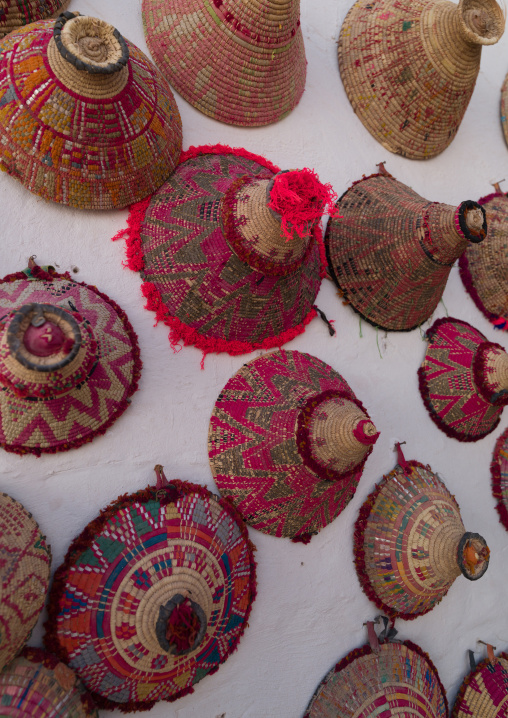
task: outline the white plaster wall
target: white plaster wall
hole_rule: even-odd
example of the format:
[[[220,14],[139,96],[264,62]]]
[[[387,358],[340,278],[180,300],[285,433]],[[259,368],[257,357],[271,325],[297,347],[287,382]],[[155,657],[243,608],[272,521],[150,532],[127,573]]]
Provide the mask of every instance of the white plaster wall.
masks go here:
[[[508,410],[495,432],[476,444],[463,444],[445,436],[430,420],[419,396],[416,372],[426,349],[419,330],[404,334],[378,332],[363,321],[360,336],[358,315],[339,301],[331,282],[324,280],[317,303],[335,323],[337,334],[332,339],[318,318],[288,348],[311,352],[343,374],[366,406],[381,433],[355,495],[345,512],[306,546],[249,530],[257,549],[258,596],[238,651],[212,676],[198,684],[194,693],[172,704],[160,703],[150,713],[155,718],[300,718],[321,678],[336,662],[367,639],[362,623],[379,613],[361,591],[352,562],[352,532],[359,508],[378,480],[395,466],[394,440],[406,440],[405,455],[431,465],[457,497],[466,529],[482,533],[491,545],[492,557],[488,573],[476,584],[459,577],[446,597],[431,613],[412,622],[398,621],[399,636],[415,641],[432,656],[452,703],[467,667],[465,653],[481,638],[504,650],[508,648],[508,627],[506,577],[508,534],[499,522],[491,493],[489,464],[496,439],[507,425]],[[51,264],[106,292],[125,309],[139,337],[144,367],[139,389],[129,409],[105,435],[76,450],[54,456],[18,456],[0,451],[0,490],[12,494],[32,511],[52,546],[56,569],[73,537],[105,506],[120,494],[137,490],[154,481],[153,464],[163,463],[168,477],[190,480],[215,489],[207,458],[207,428],[215,398],[229,377],[250,357],[208,356],[200,371],[201,352],[189,346],[173,354],[163,324],[154,328],[154,315],[143,308],[139,275],[123,268],[124,244],[110,239],[125,223],[127,211],[82,212],[47,203],[27,191],[13,179],[3,174],[0,178],[0,276],[25,268],[29,256],[36,253],[39,264]],[[336,41],[351,0],[300,0],[308,63],[307,87],[299,106],[282,122],[262,129],[243,129],[222,125],[201,114],[176,95],[184,127],[184,146],[221,142],[262,154],[282,167],[312,167],[341,194],[353,181],[373,172],[377,163],[386,159],[388,171],[428,199],[454,204],[491,193],[491,182],[508,178],[508,155],[499,120],[499,93],[508,65],[508,33],[496,46],[484,48],[481,70],[469,109],[453,144],[440,156],[423,164],[392,155],[373,139],[354,114],[344,93],[337,66]],[[139,0],[71,0],[70,8],[108,20],[146,52]],[[449,314],[472,323],[489,338],[508,347],[508,335],[494,330],[468,297],[454,266],[443,298]],[[41,645],[42,620],[32,636],[31,645]],[[442,303],[433,318],[446,315]]]

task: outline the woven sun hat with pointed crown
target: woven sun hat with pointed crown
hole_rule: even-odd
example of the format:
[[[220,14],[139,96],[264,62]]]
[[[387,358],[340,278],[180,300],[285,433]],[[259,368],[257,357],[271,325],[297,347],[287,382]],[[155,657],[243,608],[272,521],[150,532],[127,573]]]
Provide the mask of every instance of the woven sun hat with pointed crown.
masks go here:
[[[49,584],[51,557],[50,548],[31,514],[19,503],[8,495],[0,493],[0,671],[14,658],[27,641],[44,607]],[[0,696],[0,715],[3,705]]]
[[[41,21],[9,34],[0,44],[0,167],[20,181],[31,191],[49,200],[82,209],[107,209],[124,207],[147,196],[161,185],[177,164],[181,149],[181,120],[171,89],[164,78],[139,49],[124,39],[114,27],[99,19],[66,12],[56,21]]]
[[[171,328],[170,340],[173,347],[179,340],[208,352],[246,353],[258,348],[280,346],[305,330],[306,325],[316,314],[314,304],[324,273],[325,260],[320,221],[322,215],[333,203],[334,192],[329,185],[323,185],[311,169],[282,171],[263,158],[245,151],[217,145],[193,148],[183,154],[181,163],[162,188],[149,199],[132,207],[127,234],[128,267],[143,272],[143,293],[148,300],[147,306]]]
[[[494,497],[497,501],[496,507],[501,521],[508,531],[508,429],[506,429],[496,442],[493,459],[491,466],[492,488]]]
[[[157,485],[130,495],[120,497],[91,522],[71,544],[64,562],[55,575],[49,601],[49,618],[45,640],[46,646],[78,673],[100,708],[129,712],[149,709],[159,700],[172,701],[193,691],[193,686],[207,675],[214,673],[236,648],[245,629],[256,592],[255,564],[245,525],[232,505],[210,493],[206,488],[186,482],[166,480],[162,467],[156,465]]]
[[[344,193],[337,204],[338,218],[332,218],[328,224],[325,240],[330,272],[346,301],[365,319],[372,324],[386,330],[408,331],[417,327],[430,317],[439,303],[453,265],[469,244],[482,242],[486,235],[487,225],[483,208],[475,202],[466,201],[455,207],[425,200],[410,188],[394,179],[380,164],[380,173],[361,179]]]
[[[469,103],[479,70],[482,46],[495,44],[503,34],[505,22],[503,11],[495,0],[461,0],[457,5],[446,0],[357,0],[347,15],[342,26],[338,48],[340,72],[346,93],[355,111],[366,128],[389,151],[414,159],[428,159],[441,153],[454,138]]]
[[[420,392],[430,416],[436,425],[449,436],[467,442],[477,441],[493,431],[497,427],[504,407],[508,402],[508,355],[502,346],[488,341],[484,335],[466,322],[452,318],[444,318],[436,321],[426,333],[428,344],[424,361],[418,372]]]
[[[172,85],[191,105],[217,120],[230,124],[244,126],[258,126],[273,123],[288,115],[298,103],[304,90],[306,75],[306,58],[300,22],[300,0],[147,0],[143,0],[143,19],[147,44],[154,59]]]
[[[0,0],[0,38],[21,26],[49,17],[57,12],[65,4],[67,0]]]
[[[118,305],[92,286],[73,281],[68,274],[60,275],[50,268],[46,271],[32,263],[29,269],[0,279],[0,446],[14,453],[54,453],[80,446],[106,431],[127,408],[138,384],[141,368],[137,338],[127,317]]]
[[[279,351],[255,359],[242,367],[228,382],[218,397],[210,422],[208,444],[211,469],[221,494],[233,502],[247,523],[266,533],[308,543],[313,535],[339,515],[354,495],[366,461],[379,434],[363,407],[345,380],[329,366],[313,356],[295,351]]]
[[[502,653],[495,657],[493,645],[487,644],[488,657],[476,665],[473,652],[469,651],[471,667],[471,672],[465,679],[459,691],[452,710],[451,718],[506,718],[508,706],[508,654]]]

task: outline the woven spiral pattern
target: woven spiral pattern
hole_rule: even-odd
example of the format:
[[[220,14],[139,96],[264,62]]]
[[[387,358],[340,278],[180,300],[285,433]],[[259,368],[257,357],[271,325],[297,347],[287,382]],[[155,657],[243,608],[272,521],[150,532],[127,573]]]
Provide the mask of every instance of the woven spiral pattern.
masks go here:
[[[312,433],[312,423],[326,417],[323,407],[329,401],[351,402],[364,419],[369,419],[346,381],[329,366],[315,357],[295,351],[280,351],[257,358],[242,367],[227,383],[216,401],[209,428],[208,446],[211,469],[221,494],[233,501],[247,523],[259,530],[272,535],[307,540],[339,515],[354,495],[365,462],[372,449],[365,445],[362,456],[352,451],[345,437],[337,435],[328,438],[333,446],[340,446],[347,461],[340,472],[319,452],[327,447],[324,437],[318,439],[316,448],[304,427],[309,425]]]
[[[67,4],[68,0],[0,0],[0,38],[18,27],[46,18],[54,14]]]
[[[388,150],[412,159],[427,159],[441,153],[453,140],[469,103],[480,67],[481,45],[496,43],[504,31],[504,16],[496,2],[462,2],[461,6],[437,0],[357,0],[347,15],[342,26],[338,47],[339,67],[345,90],[354,110],[370,133]],[[486,27],[470,29],[469,16],[476,8]]]
[[[143,19],[147,44],[154,59],[172,85],[194,107],[217,120],[234,125],[249,126],[265,125],[280,120],[292,111],[299,101],[304,90],[306,74],[306,57],[299,17],[300,11],[300,0],[174,0],[170,7],[165,0],[143,0]]]
[[[496,442],[493,459],[491,466],[492,482],[493,495],[497,501],[496,507],[501,521],[508,531],[508,429],[506,429]]]
[[[60,55],[53,40],[53,21],[41,21],[11,34],[2,41],[0,61],[0,167],[19,180],[31,191],[47,199],[82,209],[107,209],[123,207],[139,200],[156,190],[175,167],[181,150],[181,119],[168,83],[139,49],[129,43],[130,59],[126,70],[112,75],[94,75],[77,69]]]
[[[91,697],[71,669],[59,661],[55,656],[40,649],[25,648],[20,656],[10,663],[4,671],[0,673],[0,713],[1,717],[26,718],[98,718],[98,713]]]
[[[322,681],[308,707],[303,718],[374,718],[378,716],[391,716],[399,718],[448,718],[448,708],[446,695],[435,667],[425,653],[415,644],[407,643],[387,643],[379,646],[379,653],[374,653],[368,645],[353,651],[334,667]]]
[[[27,640],[43,609],[49,584],[51,557],[50,549],[36,522],[21,504],[5,494],[0,494],[0,671],[17,655]],[[0,715],[2,704],[0,697]]]
[[[148,489],[119,499],[94,520],[71,545],[64,563],[57,571],[49,601],[49,620],[46,645],[76,670],[101,707],[128,711],[148,709],[158,700],[173,700],[192,691],[193,685],[218,668],[236,647],[245,627],[255,593],[255,567],[252,550],[244,524],[238,522],[235,510],[200,486],[174,481],[167,490]],[[198,646],[184,655],[175,655],[162,649],[157,637],[156,626],[161,606],[187,591],[206,617],[206,632]]]
[[[451,718],[468,718],[472,716],[479,718],[508,718],[508,654],[502,654],[492,663],[487,659],[477,666],[476,670],[467,676],[459,692],[452,711]]]

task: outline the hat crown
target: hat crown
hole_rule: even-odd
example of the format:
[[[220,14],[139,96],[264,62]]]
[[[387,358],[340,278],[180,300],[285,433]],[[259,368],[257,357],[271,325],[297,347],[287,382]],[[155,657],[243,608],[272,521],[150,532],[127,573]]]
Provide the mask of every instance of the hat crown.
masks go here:
[[[491,45],[497,43],[503,34],[505,25],[505,20],[503,12],[501,8],[495,0],[460,0],[457,10],[459,17],[459,26],[462,34],[466,41],[473,44],[484,45]]]
[[[423,219],[420,228],[421,240],[428,257],[441,264],[452,265],[464,252],[470,243],[479,244],[486,238],[487,226],[484,209],[477,203],[472,201],[461,202],[458,208],[439,203],[434,203],[424,208],[422,215]]]

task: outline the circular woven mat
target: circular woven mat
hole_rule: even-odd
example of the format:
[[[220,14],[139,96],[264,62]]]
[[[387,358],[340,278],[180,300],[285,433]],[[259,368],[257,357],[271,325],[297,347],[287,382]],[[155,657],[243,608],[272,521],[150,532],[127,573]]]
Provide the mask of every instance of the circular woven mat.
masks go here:
[[[0,38],[18,27],[49,17],[62,9],[68,4],[69,0],[0,0]]]
[[[409,642],[402,643],[386,643],[380,646],[377,654],[367,645],[350,653],[330,671],[319,686],[307,709],[304,718],[371,718],[375,716],[390,716],[404,718],[448,718],[448,706],[445,691],[435,667],[428,656],[416,645]]]
[[[40,649],[25,648],[20,656],[13,661],[0,675],[0,716],[18,718],[98,718],[98,713],[90,696],[73,671],[51,654]]]
[[[208,445],[211,470],[221,494],[233,502],[247,523],[264,533],[306,541],[340,514],[353,497],[371,448],[365,447],[365,456],[355,467],[344,473],[324,468],[318,464],[313,453],[306,448],[308,442],[298,424],[300,417],[307,416],[307,410],[319,410],[323,400],[340,394],[361,407],[347,382],[329,366],[313,356],[295,351],[280,351],[257,358],[245,365],[229,380],[217,399],[209,426]]]
[[[174,481],[165,489],[150,488],[118,499],[89,524],[71,545],[64,563],[56,572],[50,597],[46,645],[78,673],[100,707],[128,711],[148,709],[158,700],[173,700],[192,691],[194,685],[208,674],[214,673],[235,649],[245,628],[255,594],[255,563],[245,527],[232,507],[200,486]],[[206,622],[206,631],[198,646],[184,655],[175,655],[160,647],[157,624],[161,608],[177,596],[186,594],[199,606]]]
[[[496,442],[493,459],[491,466],[492,482],[493,495],[497,501],[496,507],[501,521],[508,531],[508,429],[506,429]]]
[[[54,304],[68,311],[77,312],[80,318],[91,330],[97,343],[97,357],[86,379],[67,393],[52,399],[34,400],[16,395],[9,387],[0,385],[0,446],[9,451],[17,453],[55,453],[79,446],[104,433],[129,406],[130,398],[137,388],[141,367],[137,338],[127,317],[120,307],[94,287],[72,281],[68,275],[49,274],[35,267],[32,280],[22,273],[6,276],[0,283],[0,317],[6,317],[12,311],[32,302]],[[27,380],[32,372],[27,371]]]
[[[50,549],[36,522],[20,503],[5,494],[0,494],[0,671],[13,659],[27,641],[43,609],[49,584],[51,557]],[[0,697],[0,716],[3,702]]]
[[[357,0],[346,16],[340,34],[338,47],[339,67],[345,90],[355,112],[369,132],[389,151],[414,159],[427,159],[441,153],[454,138],[470,100],[480,67],[481,45],[470,42],[461,29],[461,14],[458,5],[438,0]],[[476,41],[485,45],[497,42],[504,30],[504,19],[501,9],[494,3],[478,2],[479,12],[488,15],[487,25]],[[471,3],[465,3],[465,21]]]
[[[3,53],[0,60],[0,167],[19,180],[31,191],[47,199],[82,209],[107,209],[124,207],[149,195],[160,186],[175,167],[181,151],[181,119],[168,83],[140,50],[127,41],[130,57],[127,70],[113,75],[95,75],[79,71],[61,57],[53,40],[54,21],[41,21],[8,35],[2,42]],[[116,80],[119,76],[122,81],[119,86]]]
[[[173,0],[170,7],[165,0],[143,0],[143,19],[147,44],[156,63],[172,85],[189,103],[207,115],[226,123],[243,126],[257,126],[273,123],[288,115],[298,103],[304,90],[306,75],[306,58],[300,22],[300,0],[214,0],[206,3],[201,0]]]
[[[508,717],[508,654],[500,654],[492,664],[488,659],[480,663],[474,671],[467,676],[459,692],[452,711],[451,718],[502,718]]]

